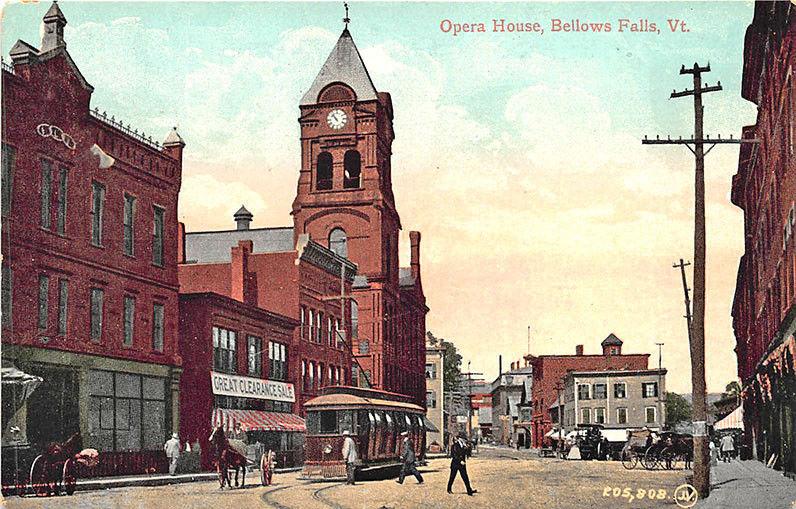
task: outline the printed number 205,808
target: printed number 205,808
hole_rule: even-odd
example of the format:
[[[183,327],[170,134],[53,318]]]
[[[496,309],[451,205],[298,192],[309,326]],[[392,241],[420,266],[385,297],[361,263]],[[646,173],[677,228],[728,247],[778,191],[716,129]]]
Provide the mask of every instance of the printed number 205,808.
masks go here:
[[[651,500],[663,500],[669,497],[666,489],[647,489],[639,488],[634,490],[628,487],[623,488],[617,487],[605,487],[603,491],[603,497],[626,498],[630,502],[634,500],[648,499]]]

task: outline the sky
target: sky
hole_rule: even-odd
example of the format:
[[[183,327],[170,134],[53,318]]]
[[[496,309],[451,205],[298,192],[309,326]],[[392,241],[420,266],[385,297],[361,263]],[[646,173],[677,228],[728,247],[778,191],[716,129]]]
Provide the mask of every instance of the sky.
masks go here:
[[[744,33],[754,14],[752,2],[664,3],[351,3],[350,30],[377,89],[391,93],[394,107],[393,186],[402,223],[401,262],[408,266],[410,229],[422,231],[422,277],[429,308],[427,329],[455,343],[469,368],[491,381],[497,374],[500,353],[505,367],[529,351],[534,354],[570,354],[582,343],[587,354],[600,352],[600,342],[612,332],[624,341],[624,353],[651,353],[651,367],[657,367],[657,342],[662,342],[669,391],[690,392],[690,368],[681,278],[673,263],[693,254],[693,155],[683,146],[641,146],[643,135],[690,136],[694,129],[692,98],[669,100],[670,91],[691,88],[690,76],[679,76],[680,65],[711,64],[705,82],[721,81],[724,91],[705,96],[705,134],[740,136],[742,126],[755,123],[756,107],[740,97]],[[300,164],[298,105],[344,28],[342,2],[306,3],[62,2],[68,51],[95,90],[90,104],[162,141],[174,125],[186,141],[179,215],[189,231],[233,228],[232,214],[243,204],[254,214],[253,227],[289,225]],[[706,158],[707,261],[706,362],[708,390],[718,392],[737,375],[730,313],[739,258],[743,251],[743,214],[729,201],[731,179],[737,168],[738,146],[718,146]],[[16,3],[5,7],[0,41],[4,57],[18,38],[39,46],[41,19],[50,3]],[[611,33],[552,31],[555,18],[563,23],[612,23]],[[492,32],[494,19],[540,25],[544,33]],[[655,22],[659,32],[618,31],[622,17],[641,27]],[[452,25],[483,22],[487,33],[453,33]]]

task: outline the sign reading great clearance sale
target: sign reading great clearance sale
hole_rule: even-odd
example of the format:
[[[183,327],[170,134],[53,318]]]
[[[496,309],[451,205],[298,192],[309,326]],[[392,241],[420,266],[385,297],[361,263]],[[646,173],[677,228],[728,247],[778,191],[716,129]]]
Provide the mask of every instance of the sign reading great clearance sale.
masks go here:
[[[274,381],[215,372],[211,370],[211,379],[213,394],[220,395],[288,402],[295,402],[295,397],[294,388],[293,384]]]

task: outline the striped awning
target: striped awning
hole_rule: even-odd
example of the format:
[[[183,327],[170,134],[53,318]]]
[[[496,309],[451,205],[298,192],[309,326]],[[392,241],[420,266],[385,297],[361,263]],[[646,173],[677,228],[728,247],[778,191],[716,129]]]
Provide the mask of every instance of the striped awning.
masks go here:
[[[212,427],[221,426],[228,433],[233,431],[238,423],[243,431],[277,431],[300,432],[306,431],[305,420],[295,414],[252,410],[226,409],[215,409],[212,418]]]
[[[719,421],[714,424],[714,429],[716,430],[737,429],[744,430],[743,415],[743,406],[739,406],[732,412]]]

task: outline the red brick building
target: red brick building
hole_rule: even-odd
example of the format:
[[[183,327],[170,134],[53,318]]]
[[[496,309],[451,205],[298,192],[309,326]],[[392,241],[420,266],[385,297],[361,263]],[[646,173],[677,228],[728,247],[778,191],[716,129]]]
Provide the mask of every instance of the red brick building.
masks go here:
[[[422,287],[420,265],[420,232],[410,232],[411,263],[409,268],[399,267],[399,232],[402,226],[392,191],[391,147],[393,139],[393,107],[390,94],[376,90],[349,32],[346,28],[314,81],[301,100],[301,170],[299,174],[297,195],[293,203],[294,235],[308,234],[313,241],[326,246],[357,264],[358,276],[354,285],[354,355],[364,371],[359,378],[372,387],[409,395],[417,405],[425,405],[424,369],[425,357],[425,316],[428,311]]]
[[[12,65],[3,64],[2,199],[2,321],[3,361],[44,379],[42,384],[21,408],[3,401],[3,445],[8,444],[10,425],[21,428],[20,440],[38,452],[47,442],[62,441],[75,432],[81,432],[84,446],[99,449],[103,459],[97,474],[126,473],[152,465],[162,467],[164,441],[176,427],[179,417],[178,392],[181,360],[178,353],[177,206],[184,143],[173,130],[162,147],[90,106],[93,89],[68,53],[64,39],[65,16],[54,2],[45,16],[40,49],[20,40],[10,50]]]
[[[556,386],[560,383],[563,387],[563,380],[569,371],[628,370],[643,370],[648,368],[649,354],[622,354],[622,341],[612,333],[601,343],[602,353],[598,355],[587,355],[583,353],[583,345],[577,345],[575,355],[556,355],[526,356],[526,362],[532,366],[533,373],[532,382],[532,447],[541,447],[544,435],[553,428],[550,412],[550,406],[554,404],[558,396]]]
[[[796,59],[796,7],[790,2],[759,2],[755,4],[754,16],[745,36],[742,97],[758,106],[756,125],[744,127],[743,137],[760,140],[755,144],[744,144],[741,148],[737,173],[732,181],[732,201],[745,212],[745,252],[740,262],[732,311],[738,361],[738,375],[742,382],[747,443],[755,457],[767,461],[773,453],[777,455],[776,466],[796,476],[796,374],[796,339],[796,245],[793,237],[796,226],[796,171]]]
[[[303,419],[291,413],[296,400],[293,384],[289,382],[288,358],[297,321],[262,309],[239,295],[235,298],[214,293],[181,293],[180,298],[180,345],[184,367],[180,392],[181,422],[180,431],[182,440],[201,444],[201,465],[203,469],[211,469],[213,459],[208,440],[212,424],[225,426],[228,432],[234,432],[238,424],[250,445],[259,442],[267,449],[277,451],[279,465],[283,467],[301,463],[304,426]]]
[[[248,228],[253,216],[242,207],[236,215],[237,230],[186,233],[180,253],[179,279],[181,293],[211,292],[293,319],[297,325],[287,346],[288,371],[285,381],[295,384],[296,400],[291,412],[303,415],[303,403],[317,395],[323,386],[348,384],[351,380],[351,355],[350,342],[351,324],[349,299],[340,299],[341,287],[344,296],[350,296],[356,269],[354,264],[304,236],[300,237],[297,245],[293,245],[293,230],[289,228]]]

